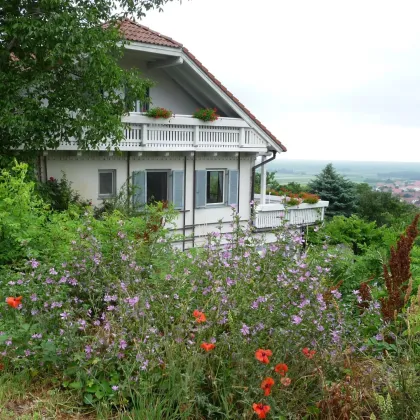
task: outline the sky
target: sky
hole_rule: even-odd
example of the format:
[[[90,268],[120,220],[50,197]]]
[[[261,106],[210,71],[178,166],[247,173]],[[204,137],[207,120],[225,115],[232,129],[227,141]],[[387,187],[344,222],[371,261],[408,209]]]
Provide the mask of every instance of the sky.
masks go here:
[[[286,145],[288,152],[281,155],[282,159],[392,161],[420,162],[420,0],[354,0],[350,1],[326,0],[182,0],[182,5],[177,0],[164,6],[164,12],[150,11],[141,23],[183,44]]]

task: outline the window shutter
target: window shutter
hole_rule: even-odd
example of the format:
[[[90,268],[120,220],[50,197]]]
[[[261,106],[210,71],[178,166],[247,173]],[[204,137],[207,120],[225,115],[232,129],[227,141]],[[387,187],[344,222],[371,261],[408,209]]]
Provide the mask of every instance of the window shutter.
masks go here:
[[[237,205],[238,203],[238,190],[239,172],[236,170],[230,170],[229,172],[229,176],[228,197],[228,205]]]
[[[179,171],[177,170],[172,172],[172,194],[173,198],[172,199],[174,207],[174,208],[179,209],[184,209],[184,171]]]
[[[195,201],[196,199],[195,207],[198,208],[202,208],[206,206],[206,198],[207,190],[206,181],[207,171],[205,170],[196,170],[195,173],[196,178],[196,182]]]
[[[146,171],[136,171],[132,173],[133,191],[133,204],[134,208],[142,206],[146,204]]]

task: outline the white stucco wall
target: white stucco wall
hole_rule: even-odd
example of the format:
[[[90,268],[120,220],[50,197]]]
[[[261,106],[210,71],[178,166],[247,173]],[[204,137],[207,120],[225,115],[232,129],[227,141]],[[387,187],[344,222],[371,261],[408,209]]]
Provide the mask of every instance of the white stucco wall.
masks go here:
[[[116,170],[116,184],[118,189],[123,187],[127,178],[127,153],[111,156],[106,152],[84,152],[80,157],[73,152],[49,152],[47,159],[46,176],[61,179],[63,171],[69,180],[73,183],[72,187],[81,194],[81,196],[92,201],[95,206],[102,204],[102,200],[98,196],[98,171],[102,169]],[[184,157],[182,153],[166,156],[162,153],[144,153],[141,157],[133,153],[130,157],[130,175],[133,171],[152,170],[184,170]],[[205,208],[195,209],[195,235],[200,236],[215,230],[219,220],[225,221],[224,231],[230,231],[231,209],[229,205],[209,205]],[[240,160],[239,193],[239,214],[243,220],[250,220],[250,201],[251,171],[255,158],[254,154],[247,154],[243,153]],[[238,170],[239,161],[237,155],[228,153],[211,156],[207,153],[196,153],[195,170],[215,169],[232,170]],[[186,171],[185,223],[187,227],[193,225],[194,212],[193,203],[194,199],[193,176],[194,161],[192,156],[188,153]],[[183,224],[183,213],[180,212],[177,222],[177,227],[182,230]],[[191,235],[192,229],[187,228],[186,233]],[[225,194],[227,194],[227,182],[225,182]]]
[[[201,105],[195,100],[177,83],[164,71],[160,69],[147,70],[146,61],[142,59],[140,52],[136,54],[132,53],[123,58],[121,65],[125,68],[137,68],[141,70],[143,76],[150,79],[157,84],[150,89],[151,105],[153,107],[163,107],[170,110],[175,114],[190,115]]]

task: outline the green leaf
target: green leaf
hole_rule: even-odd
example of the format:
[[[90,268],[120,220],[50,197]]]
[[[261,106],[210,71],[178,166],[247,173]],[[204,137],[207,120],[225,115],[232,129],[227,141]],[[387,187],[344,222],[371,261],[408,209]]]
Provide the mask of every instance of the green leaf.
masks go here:
[[[68,386],[73,389],[79,390],[83,388],[83,383],[79,381],[75,381],[75,382],[70,383]]]
[[[92,405],[94,401],[93,395],[91,394],[84,394],[84,403],[88,405]]]

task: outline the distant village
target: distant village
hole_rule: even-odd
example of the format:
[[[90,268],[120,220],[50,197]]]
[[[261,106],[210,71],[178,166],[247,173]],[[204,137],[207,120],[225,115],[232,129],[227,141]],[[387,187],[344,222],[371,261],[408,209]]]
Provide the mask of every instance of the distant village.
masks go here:
[[[420,207],[420,180],[413,181],[401,180],[386,180],[388,181],[376,183],[375,191],[390,192],[395,196],[398,196],[401,200],[406,202]]]

